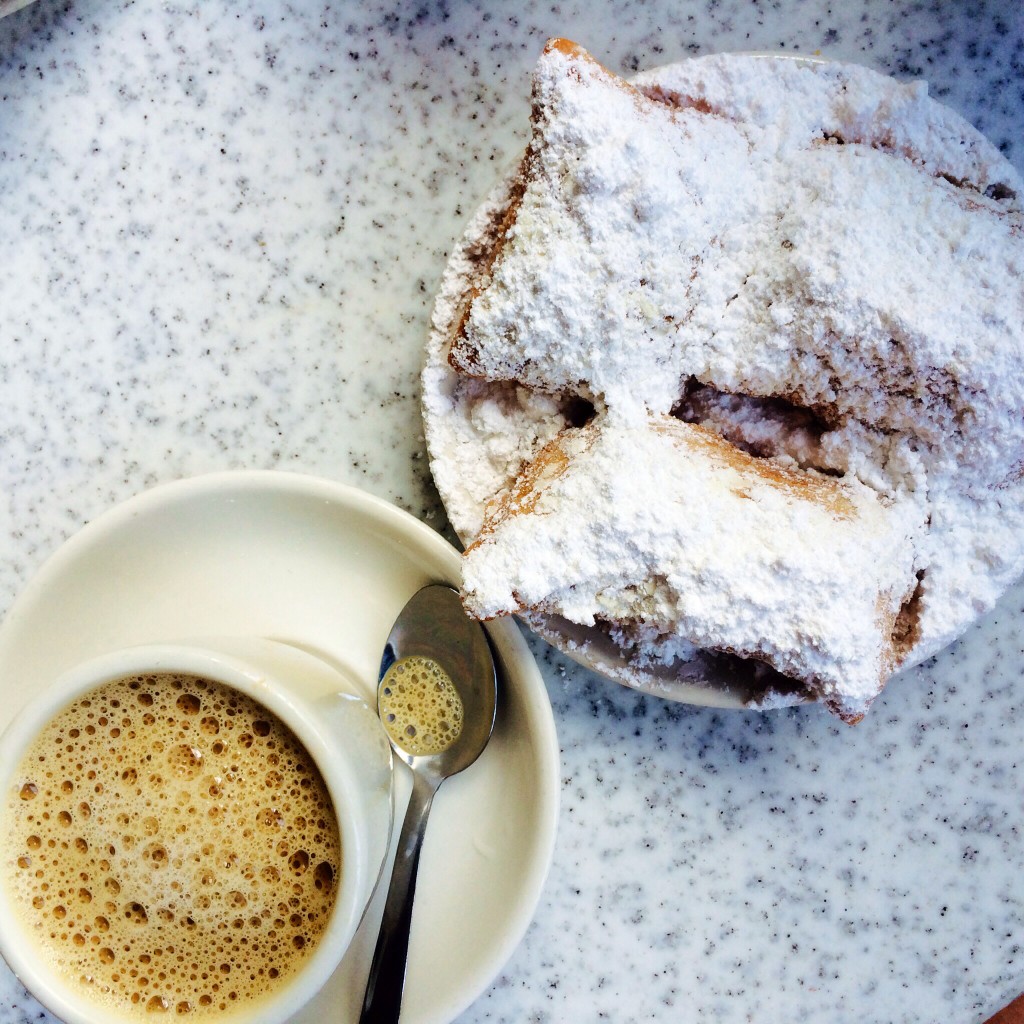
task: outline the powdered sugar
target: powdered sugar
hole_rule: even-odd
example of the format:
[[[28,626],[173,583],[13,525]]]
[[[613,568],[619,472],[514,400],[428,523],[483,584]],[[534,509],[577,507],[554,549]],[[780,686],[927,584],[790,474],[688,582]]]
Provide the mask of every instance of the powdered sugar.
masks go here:
[[[456,530],[468,540],[479,530],[486,501],[502,495],[527,462],[570,421],[564,399],[543,392],[580,393],[597,404],[600,423],[610,412],[628,419],[669,412],[695,384],[706,393],[685,416],[714,425],[733,440],[792,465],[814,466],[858,480],[930,522],[907,548],[924,577],[914,659],[935,651],[991,603],[1022,568],[1020,463],[1024,434],[1020,347],[1024,300],[1018,177],[991,146],[917,86],[905,87],[859,68],[750,57],[703,58],[639,76],[638,84],[660,102],[567,80],[558,54],[538,78],[539,107],[560,112],[544,125],[547,143],[534,177],[559,187],[524,194],[510,238],[465,323],[474,372],[527,384],[480,382],[458,377],[443,363],[449,336],[505,199],[500,191],[479,214],[453,259],[438,303],[424,381],[424,409],[435,477]],[[652,618],[607,626],[624,650],[624,676],[635,682],[696,653]],[[764,396],[780,396],[817,414],[817,421],[762,417]],[[634,477],[657,472],[656,464],[627,459]]]
[[[565,431],[534,460],[528,478],[492,510],[480,536],[465,554],[463,587],[468,610],[484,619],[532,607],[589,627],[597,621],[665,623],[697,645],[766,661],[791,678],[814,680],[816,691],[850,718],[863,713],[891,668],[891,651],[880,644],[880,633],[888,636],[913,583],[913,547],[908,541],[920,524],[911,505],[894,511],[862,484],[784,472],[736,451],[710,431],[664,416],[644,430],[613,415],[581,429]]]

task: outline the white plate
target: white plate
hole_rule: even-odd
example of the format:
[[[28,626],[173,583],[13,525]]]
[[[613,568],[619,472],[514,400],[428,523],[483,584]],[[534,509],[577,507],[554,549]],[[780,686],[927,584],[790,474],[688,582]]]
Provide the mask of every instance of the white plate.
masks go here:
[[[205,476],[156,488],[112,510],[77,534],[52,557],[14,605],[0,630],[0,726],[4,726],[27,699],[74,662],[132,643],[168,641],[199,634],[260,635],[302,646],[366,683],[366,695],[373,699],[381,651],[396,614],[418,588],[430,582],[458,582],[459,554],[427,526],[385,502],[336,483],[287,473],[239,472]],[[540,674],[516,626],[498,622],[488,628],[498,657],[502,685],[495,734],[477,764],[443,785],[434,804],[420,865],[403,1021],[407,1024],[441,1024],[457,1016],[487,987],[520,941],[537,904],[553,851],[558,802],[558,750],[550,706]],[[356,1020],[385,892],[381,885],[348,956],[320,995],[293,1020],[298,1024]],[[408,779],[396,778],[397,821],[404,810]]]
[[[488,381],[459,374],[448,363],[451,338],[482,269],[507,229],[505,218],[519,171],[517,164],[482,201],[450,255],[436,298],[422,376],[422,408],[432,473],[452,526],[466,545],[477,537],[489,502],[513,483],[508,468],[518,460],[529,459],[571,419],[571,402],[507,382]],[[801,703],[809,697],[803,688],[767,671],[756,659],[737,659],[702,650],[687,660],[672,661],[673,645],[666,645],[657,657],[633,657],[613,640],[608,627],[579,625],[557,616],[527,611],[520,617],[532,629],[565,654],[601,675],[652,695],[698,705],[727,708],[776,707]],[[1014,180],[1017,173],[996,148],[954,113],[928,100],[917,140],[935,148],[958,134],[977,160]],[[842,105],[875,112],[882,122],[899,106],[896,82],[882,91],[877,73],[853,64],[841,64],[844,76]],[[822,66],[831,62],[802,55],[755,52],[732,54],[733,69],[720,69],[725,81],[733,73],[737,82],[759,65],[767,95],[786,84],[776,73],[788,65]],[[927,641],[916,645],[902,665],[904,670],[937,653],[972,623],[973,617],[961,604],[957,620],[937,621]],[[692,86],[685,61],[645,71],[631,80],[641,88],[684,97]],[[1004,514],[994,489],[978,504],[978,534],[983,533]],[[991,592],[998,592],[1013,582],[1011,566],[1020,564],[1020,547],[1005,554],[1005,569],[992,568]],[[758,117],[763,96],[740,90],[733,99],[752,117]]]

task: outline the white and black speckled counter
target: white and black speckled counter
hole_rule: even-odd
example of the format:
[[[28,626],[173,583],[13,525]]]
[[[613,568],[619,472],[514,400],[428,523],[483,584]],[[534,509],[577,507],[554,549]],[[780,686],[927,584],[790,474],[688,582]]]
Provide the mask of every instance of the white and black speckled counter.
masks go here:
[[[225,467],[300,469],[364,487],[444,529],[444,518],[429,478],[419,420],[417,378],[433,290],[465,218],[526,139],[528,72],[547,35],[569,35],[624,72],[720,49],[811,51],[930,81],[933,93],[967,116],[1024,166],[1024,9],[1018,3],[685,1],[503,4],[489,0],[294,4],[41,0],[0,22],[0,605],[3,609],[60,541],[113,504],[156,483]],[[863,726],[843,729],[814,708],[772,714],[720,713],[661,703],[595,678],[536,643],[562,740],[563,804],[555,862],[533,926],[502,974],[462,1019],[462,1023],[571,1021],[979,1022],[1024,987],[1024,810],[1017,768],[1024,738],[1023,588],[951,650],[893,684]],[[0,1024],[45,1017],[5,969],[0,978]]]

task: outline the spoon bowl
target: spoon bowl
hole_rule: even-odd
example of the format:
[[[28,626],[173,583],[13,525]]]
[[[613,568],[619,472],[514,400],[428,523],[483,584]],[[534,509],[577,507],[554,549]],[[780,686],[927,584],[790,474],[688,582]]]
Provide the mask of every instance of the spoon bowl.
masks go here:
[[[481,625],[467,618],[456,590],[444,585],[430,585],[415,593],[398,616],[383,650],[378,685],[378,712],[396,756],[411,768],[413,785],[399,841],[377,942],[367,982],[360,1024],[396,1024],[401,1011],[416,879],[421,847],[433,798],[443,780],[468,768],[483,753],[493,729],[497,700],[497,677],[490,646]]]
[[[444,749],[428,753],[418,753],[407,737],[385,720],[384,724],[396,755],[416,771],[445,778],[464,770],[477,759],[491,737],[496,709],[496,679],[494,662],[486,635],[480,625],[467,617],[457,592],[445,585],[431,585],[420,590],[406,604],[391,630],[383,651],[378,679],[378,709],[385,681],[396,665],[413,659],[422,663],[432,662],[440,667],[454,685],[463,707],[461,730]]]

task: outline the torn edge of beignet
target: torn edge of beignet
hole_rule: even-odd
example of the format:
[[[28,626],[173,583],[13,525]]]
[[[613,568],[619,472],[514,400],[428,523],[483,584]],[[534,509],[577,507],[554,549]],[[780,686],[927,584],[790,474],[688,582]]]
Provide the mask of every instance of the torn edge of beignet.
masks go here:
[[[559,616],[585,627],[601,621],[643,621],[649,628],[681,636],[698,647],[757,660],[801,684],[845,721],[858,720],[900,662],[895,636],[899,613],[916,588],[913,538],[920,525],[918,510],[911,503],[889,503],[860,483],[787,468],[747,454],[706,429],[668,417],[651,417],[645,427],[604,419],[563,432],[543,448],[510,490],[490,506],[482,530],[463,558],[463,598],[469,613],[482,619],[529,610]]]

